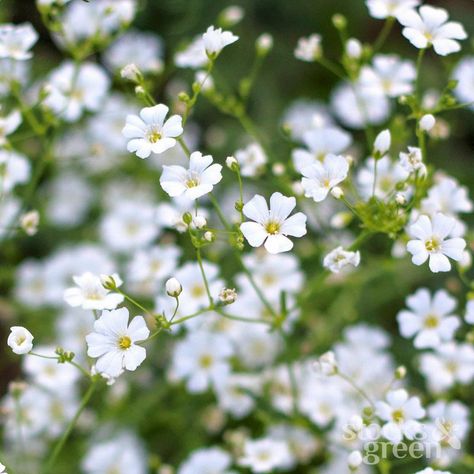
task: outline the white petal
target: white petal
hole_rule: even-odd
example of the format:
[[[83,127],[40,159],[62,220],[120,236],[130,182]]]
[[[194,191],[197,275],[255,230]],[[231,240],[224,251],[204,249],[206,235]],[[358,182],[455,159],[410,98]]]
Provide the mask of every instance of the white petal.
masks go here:
[[[289,251],[293,248],[293,244],[290,239],[280,234],[274,235],[269,235],[264,245],[267,251],[272,254],[277,254],[283,252]]]
[[[254,222],[245,222],[241,224],[240,229],[246,239],[252,247],[257,247],[261,246],[268,235],[264,228],[261,224]]]

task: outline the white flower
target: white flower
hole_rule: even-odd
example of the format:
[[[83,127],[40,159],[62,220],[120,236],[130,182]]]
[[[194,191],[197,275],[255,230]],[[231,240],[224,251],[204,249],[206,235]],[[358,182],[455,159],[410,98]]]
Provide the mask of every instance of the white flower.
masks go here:
[[[0,116],[0,145],[5,145],[6,141],[6,137],[12,133],[18,128],[22,121],[21,113],[16,109],[9,114],[5,116]]]
[[[400,152],[399,156],[401,165],[407,172],[412,173],[418,171],[422,174],[426,174],[426,168],[422,160],[422,153],[420,148],[416,147],[412,147],[408,146],[408,153]]]
[[[451,472],[449,471],[434,470],[433,468],[429,467],[428,467],[420,471],[419,471],[414,474],[451,474]]]
[[[338,372],[338,364],[334,352],[328,351],[320,356],[314,365],[315,369],[320,373],[327,376],[334,375]]]
[[[64,298],[67,303],[74,307],[80,306],[84,309],[93,310],[111,310],[116,308],[124,300],[124,296],[118,293],[111,292],[104,287],[100,277],[89,272],[86,272],[79,276],[73,276],[73,281],[77,286],[66,289],[64,293]],[[113,274],[113,278],[117,286],[120,286],[122,282],[117,274]]]
[[[14,353],[20,355],[27,354],[32,350],[33,346],[32,340],[33,342],[34,337],[26,328],[18,326],[14,326],[10,328],[11,332],[8,338],[7,343]]]
[[[43,104],[50,109],[62,119],[68,122],[74,122],[78,120],[86,110],[94,112],[99,110],[107,94],[110,84],[110,80],[102,68],[96,64],[91,62],[85,62],[78,66],[71,61],[66,61],[53,71],[50,75],[46,90],[48,94]]]
[[[359,80],[362,88],[368,93],[383,95],[390,97],[397,97],[404,94],[410,94],[413,90],[413,83],[416,76],[416,69],[411,61],[401,60],[395,55],[379,55],[374,56],[373,62],[373,66],[366,66],[362,67]]]
[[[22,184],[28,181],[31,169],[30,164],[26,157],[14,151],[10,151],[5,149],[0,149],[0,194],[8,193],[18,184]]]
[[[428,132],[435,126],[436,122],[436,121],[435,117],[431,114],[426,114],[421,117],[421,118],[419,122],[419,126],[421,130]]]
[[[238,463],[242,466],[249,467],[253,473],[258,473],[272,472],[276,469],[285,465],[292,457],[287,444],[283,441],[277,440],[270,438],[263,438],[256,440],[246,440],[243,449],[243,454]]]
[[[382,19],[390,17],[398,17],[402,12],[408,9],[411,9],[419,5],[420,0],[366,0],[367,7],[369,8],[369,12],[371,16],[378,19]]]
[[[296,170],[301,173],[305,167],[318,161],[322,161],[326,155],[331,154],[338,155],[348,148],[352,140],[351,136],[346,131],[334,126],[324,126],[306,131],[302,135],[302,140],[308,149],[298,148],[293,151],[292,156],[293,162]]]
[[[347,461],[348,465],[351,470],[357,470],[360,465],[362,464],[363,460],[362,453],[357,450],[353,450],[349,455],[347,459]]]
[[[400,330],[403,337],[409,338],[415,336],[414,345],[417,348],[437,347],[441,342],[445,342],[452,339],[456,330],[460,325],[460,318],[452,313],[456,306],[456,300],[449,295],[445,290],[440,290],[436,292],[432,298],[427,288],[423,288],[407,298],[406,303],[410,310],[403,310],[397,314],[397,318]]]
[[[226,452],[220,448],[214,447],[206,448],[195,451],[181,464],[176,474],[232,474],[229,469],[232,462],[231,456]]]
[[[291,250],[293,248],[293,244],[287,236],[301,237],[306,234],[306,217],[303,213],[299,212],[290,217],[288,217],[296,205],[296,199],[293,197],[287,197],[276,191],[270,198],[270,209],[268,209],[267,203],[264,197],[257,194],[248,202],[243,207],[243,211],[244,215],[256,222],[245,222],[241,224],[240,229],[251,246],[255,247],[259,247],[263,244],[268,252],[274,254]]]
[[[374,153],[378,154],[381,157],[385,155],[389,149],[391,145],[391,135],[389,130],[384,130],[378,134],[374,142]]]
[[[409,226],[408,230],[408,234],[415,238],[407,243],[407,251],[412,254],[412,262],[416,265],[422,265],[425,261],[429,259],[429,267],[433,273],[450,271],[451,267],[448,257],[456,261],[460,261],[463,255],[463,251],[466,245],[465,239],[459,238],[448,238],[455,229],[456,220],[437,212],[432,219],[425,215],[421,215],[415,223]]]
[[[308,37],[303,37],[298,40],[297,46],[294,52],[295,57],[300,60],[308,62],[312,62],[319,58],[322,53],[321,40],[321,36],[318,34],[313,34]]]
[[[436,393],[445,391],[457,383],[466,385],[472,383],[474,376],[474,350],[472,346],[468,344],[458,344],[454,342],[450,342],[437,346],[435,353],[424,353],[420,358],[420,371],[427,379],[430,390]]]
[[[202,36],[198,36],[183,50],[176,54],[174,59],[177,67],[185,68],[189,67],[195,69],[200,68],[204,66],[208,63],[208,57],[204,45],[204,41]]]
[[[1,463],[0,464],[0,473],[3,474],[9,474],[6,471],[6,466]]]
[[[419,431],[421,426],[417,420],[425,416],[425,411],[422,407],[418,397],[410,397],[405,389],[390,391],[386,396],[386,402],[380,401],[376,403],[376,413],[382,420],[386,422],[382,428],[382,432],[385,438],[396,444],[400,443],[404,436],[410,440],[413,440],[415,436]]]
[[[351,58],[357,59],[361,57],[363,50],[361,42],[358,39],[354,38],[350,38],[347,42],[345,46],[345,50],[347,55]]]
[[[6,24],[0,25],[0,58],[10,58],[16,60],[26,60],[32,58],[32,53],[29,51],[39,38],[38,34],[30,23],[25,23],[20,25]]]
[[[349,165],[346,159],[342,156],[329,154],[324,158],[323,162],[316,161],[302,170],[303,177],[302,184],[306,197],[310,197],[316,202],[322,202],[333,188],[346,179],[349,169]]]
[[[264,151],[260,145],[256,143],[252,143],[244,149],[240,149],[235,152],[235,158],[239,164],[240,170],[241,175],[247,177],[255,176],[259,174],[262,170],[267,161],[266,155]]]
[[[129,324],[129,311],[125,308],[121,308],[113,311],[103,311],[101,316],[94,324],[94,332],[86,336],[86,340],[88,347],[87,353],[89,357],[98,358],[96,365],[96,369],[99,373],[103,373],[111,377],[116,377],[120,375],[124,369],[133,371],[143,362],[146,357],[146,349],[137,345],[136,342],[143,341],[149,337],[149,331],[143,317],[139,316],[134,317]]]
[[[474,102],[474,88],[471,86],[474,82],[474,56],[470,55],[460,60],[453,72],[452,76],[457,82],[456,88],[454,89],[454,93],[460,102],[470,103]],[[471,104],[470,109],[474,111],[474,104]]]
[[[175,278],[171,278],[166,281],[166,282],[165,286],[167,294],[172,297],[177,297],[181,294],[182,290],[182,286],[179,281]]]
[[[414,10],[404,10],[398,17],[399,22],[406,27],[401,31],[405,37],[417,48],[422,49],[430,47],[432,45],[436,53],[443,56],[459,51],[462,48],[457,40],[462,40],[468,37],[462,25],[457,22],[448,22],[448,12],[441,8],[424,5],[419,8],[419,14]]]
[[[227,337],[221,334],[214,334],[202,331],[195,331],[190,333],[183,339],[176,344],[173,354],[173,359],[171,371],[172,378],[180,380],[187,379],[187,388],[192,393],[200,393],[205,391],[211,384],[215,387],[220,387],[230,373],[229,359],[234,351],[231,343]]]
[[[127,150],[131,152],[135,152],[138,157],[143,158],[148,158],[151,153],[160,154],[169,149],[175,146],[177,137],[183,133],[182,122],[182,117],[178,115],[172,115],[169,119],[165,121],[169,108],[163,104],[159,104],[152,107],[145,107],[140,112],[140,117],[135,115],[128,115],[122,133],[128,139]]]
[[[168,166],[164,165],[162,174],[160,180],[161,187],[169,196],[174,197],[184,195],[190,199],[196,199],[212,191],[214,185],[220,182],[222,178],[221,171],[223,167],[219,164],[213,164],[213,159],[211,155],[204,155],[197,151],[191,154],[189,161],[189,166],[187,169],[181,166],[174,165]]]
[[[339,246],[327,254],[324,258],[323,262],[323,266],[329,270],[334,273],[338,273],[345,267],[349,265],[356,267],[360,264],[360,251],[346,251],[343,247]]]
[[[474,324],[474,300],[469,300],[466,305],[466,311],[465,318],[466,322],[470,324]]]
[[[38,229],[40,218],[39,212],[36,209],[31,211],[27,212],[21,216],[19,220],[20,226],[24,231],[27,235],[31,236],[36,234]]]
[[[214,28],[214,26],[209,26],[205,33],[202,36],[206,53],[210,56],[217,56],[221,52],[223,48],[237,41],[240,38],[229,31],[223,31],[222,28]]]

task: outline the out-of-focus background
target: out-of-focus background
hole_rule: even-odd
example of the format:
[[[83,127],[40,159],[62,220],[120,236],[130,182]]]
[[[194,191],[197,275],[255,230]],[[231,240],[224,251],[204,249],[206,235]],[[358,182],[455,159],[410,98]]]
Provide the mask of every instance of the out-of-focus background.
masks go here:
[[[244,1],[188,0],[141,0],[138,14],[133,24],[133,28],[156,33],[163,39],[166,62],[170,62],[177,48],[213,24],[220,11],[227,6],[240,5],[245,11],[245,18],[231,30],[241,39],[219,58],[217,69],[220,81],[232,88],[251,66],[255,40],[261,33],[268,32],[274,37],[274,47],[261,72],[250,100],[249,113],[270,140],[274,154],[283,162],[289,161],[291,148],[280,132],[282,114],[291,102],[301,97],[326,102],[336,79],[320,66],[297,61],[292,54],[298,38],[315,32],[322,35],[325,54],[337,60],[341,53],[341,45],[330,18],[337,12],[347,16],[349,33],[363,42],[371,43],[382,28],[382,22],[370,18],[363,0],[251,0]],[[319,295],[316,288],[314,297],[303,309],[303,324],[294,337],[291,350],[294,356],[325,350],[348,322],[360,319],[372,321],[388,330],[394,337],[395,352],[399,363],[413,364],[412,344],[398,336],[395,315],[401,308],[405,297],[419,286],[441,287],[443,278],[454,294],[460,291],[459,282],[449,276],[432,279],[428,273],[405,262],[388,262],[390,244],[383,238],[374,238],[370,244],[375,257],[359,278],[353,278],[350,285]],[[128,398],[115,405],[113,401],[101,412],[102,421],[121,418],[136,429],[148,443],[150,451],[170,462],[179,462],[191,449],[213,442],[212,436],[204,430],[202,416],[212,416],[204,410],[211,401],[209,395],[191,396],[182,389],[162,383],[157,376],[153,386],[147,386],[146,393],[140,392],[140,384],[135,384]],[[14,283],[9,268],[23,259],[44,256],[61,241],[80,239],[89,235],[87,229],[75,235],[69,231],[46,231],[37,238],[22,240],[18,246],[2,250],[0,265],[0,319],[6,323],[1,325],[0,344],[0,391],[5,392],[8,383],[18,375],[18,359],[6,351],[5,341],[10,321],[18,319],[29,323],[39,339],[48,339],[48,326],[53,316],[44,311],[31,311],[11,301],[8,294]],[[452,136],[449,142],[438,142],[429,148],[429,161],[453,175],[474,191],[474,113],[466,110],[446,114]],[[42,75],[59,63],[62,57],[42,23],[33,0],[3,0],[0,4],[0,21],[18,23],[29,20],[42,35],[35,49],[35,74]],[[201,100],[192,119],[202,127],[205,145],[213,154],[224,157],[231,153],[243,142],[242,133],[234,120],[219,113],[207,101]],[[429,52],[424,64],[423,87],[440,89],[457,60],[456,54],[443,60]],[[452,19],[462,22],[469,33],[474,32],[474,2],[470,0],[440,0],[427,3],[447,8]],[[414,59],[417,52],[400,33],[400,27],[396,24],[384,49]],[[164,82],[156,89],[157,99],[167,100],[164,93],[167,84],[179,77],[187,87],[193,80],[193,72],[171,69]],[[312,271],[319,261],[309,258],[303,261],[303,267]],[[221,129],[229,130],[225,140],[212,140]],[[153,355],[159,360],[168,342],[163,338],[162,345]],[[354,132],[355,139],[363,148],[364,140],[362,133]],[[474,51],[472,42],[463,42],[464,51]],[[66,472],[67,462],[58,467],[57,473]],[[75,447],[65,457],[75,458]],[[94,214],[89,225],[94,228]]]

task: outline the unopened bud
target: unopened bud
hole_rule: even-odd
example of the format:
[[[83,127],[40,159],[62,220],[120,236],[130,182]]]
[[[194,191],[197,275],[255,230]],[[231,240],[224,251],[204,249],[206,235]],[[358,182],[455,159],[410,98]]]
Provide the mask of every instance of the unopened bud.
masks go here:
[[[429,132],[435,125],[436,121],[435,117],[431,114],[425,114],[420,120],[419,125],[421,130]]]
[[[285,166],[283,163],[277,162],[279,163],[274,163],[272,167],[273,174],[276,176],[282,176],[285,172]]]
[[[194,215],[192,221],[194,225],[197,229],[201,229],[203,228],[207,225],[207,221],[205,217],[202,215]]]
[[[189,212],[187,212],[183,214],[182,219],[185,224],[190,225],[192,223],[193,219],[193,217],[191,213]]]
[[[352,470],[350,471],[356,471],[361,465],[363,461],[363,457],[360,451],[356,450],[350,453],[347,460],[349,468]]]
[[[344,193],[342,189],[340,187],[336,186],[335,187],[331,189],[331,193],[333,197],[337,199],[341,199],[344,195]]]
[[[256,41],[256,45],[257,53],[261,55],[265,55],[266,54],[272,49],[273,45],[273,36],[267,33],[264,33],[258,37]]]
[[[379,133],[376,138],[374,144],[374,154],[376,158],[380,158],[386,154],[389,149],[391,145],[391,135],[388,129]]]
[[[396,368],[395,373],[395,378],[399,380],[400,380],[406,377],[407,371],[405,366],[400,366]]]
[[[407,199],[405,195],[406,194],[401,193],[397,193],[395,197],[395,199],[396,203],[403,206],[404,205],[407,203]]]
[[[342,30],[346,28],[347,24],[347,20],[345,16],[341,14],[334,14],[332,18],[332,22],[335,28],[339,30]]]
[[[211,231],[206,231],[203,236],[206,241],[211,242],[215,241],[215,233]]]
[[[171,297],[177,298],[181,293],[182,291],[182,287],[179,281],[175,278],[171,278],[166,281],[166,282],[165,286],[167,294]]]
[[[237,160],[234,156],[228,156],[226,159],[226,166],[231,170],[235,172],[239,170],[239,164]]]
[[[361,57],[362,53],[362,46],[361,42],[357,39],[353,38],[351,38],[347,41],[346,46],[346,53],[350,58],[357,59]]]

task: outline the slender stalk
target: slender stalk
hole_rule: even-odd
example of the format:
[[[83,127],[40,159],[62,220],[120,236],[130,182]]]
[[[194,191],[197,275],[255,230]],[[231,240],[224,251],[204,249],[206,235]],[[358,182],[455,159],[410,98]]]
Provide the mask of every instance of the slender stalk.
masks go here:
[[[204,268],[203,266],[201,253],[199,248],[196,249],[196,254],[198,262],[199,267],[202,275],[203,281],[209,301],[209,307],[212,308],[214,307],[214,304],[212,296],[210,290],[207,278],[205,274]]]
[[[421,74],[421,68],[423,59],[426,49],[424,48],[419,50],[416,66],[415,92],[418,103],[418,105],[420,105],[421,99],[421,82],[420,78]]]
[[[317,62],[322,66],[342,80],[346,80],[346,78],[342,70],[339,69],[338,65],[323,57],[317,59]]]
[[[344,374],[338,371],[337,375],[344,380],[350,385],[351,385],[353,389],[361,395],[371,406],[371,407],[375,407],[373,402],[366,392],[354,382],[351,378]]]
[[[271,325],[271,322],[263,319],[248,318],[235,315],[224,312],[221,308],[215,308],[216,312],[217,312],[225,318],[229,319],[243,322],[248,323],[253,323],[260,324]]]
[[[380,50],[385,43],[392,29],[395,22],[395,18],[394,17],[390,17],[385,21],[384,25],[375,41],[373,48],[373,54]]]
[[[113,291],[115,291],[123,295],[126,300],[133,304],[148,315],[152,315],[152,312],[147,309],[142,305],[134,299],[122,291],[118,288],[117,288]]]
[[[177,140],[184,152],[188,158],[190,157],[191,153],[183,138],[182,137],[178,137]]]
[[[94,391],[96,387],[96,383],[92,382],[85,394],[74,416],[68,425],[65,431],[62,436],[56,444],[47,462],[45,467],[44,474],[55,472],[52,469],[58,457],[65,445],[77,422],[80,416],[86,407],[91,398]]]

